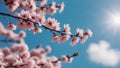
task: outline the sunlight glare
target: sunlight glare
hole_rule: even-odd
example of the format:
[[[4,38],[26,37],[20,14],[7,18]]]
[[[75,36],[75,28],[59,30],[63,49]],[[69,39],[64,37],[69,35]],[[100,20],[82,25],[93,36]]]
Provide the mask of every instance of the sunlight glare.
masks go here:
[[[120,31],[120,12],[109,12],[108,18],[107,20],[107,24],[111,30],[112,28],[113,30],[114,31]]]
[[[112,18],[112,22],[115,28],[116,27],[120,27],[120,14],[115,14],[117,15],[113,15]]]
[[[110,10],[106,12],[105,21],[105,26],[106,30],[109,30],[112,35],[113,33],[113,36],[117,36],[115,35],[119,34],[120,30],[120,10],[111,10],[110,12]],[[112,32],[111,33],[111,31],[112,31]]]

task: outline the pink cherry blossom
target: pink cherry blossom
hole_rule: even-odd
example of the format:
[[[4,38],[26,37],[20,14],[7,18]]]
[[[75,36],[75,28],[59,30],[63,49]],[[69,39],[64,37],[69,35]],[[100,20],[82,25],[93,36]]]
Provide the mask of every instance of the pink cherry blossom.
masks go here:
[[[72,63],[73,59],[74,58],[68,58],[68,62],[71,63]]]
[[[47,0],[40,0],[40,6],[45,6],[47,4]]]
[[[18,46],[20,46],[18,50],[20,51],[18,52],[24,52],[28,50],[28,48],[26,44],[24,43],[20,43],[20,45]]]
[[[55,14],[57,12],[56,3],[54,2],[53,1],[50,5],[50,7],[47,11],[47,13],[51,14]]]
[[[5,29],[1,22],[0,23],[0,35],[6,35],[8,32],[9,31]]]
[[[74,45],[79,42],[79,38],[73,37],[72,38],[71,45]]]
[[[78,28],[76,31],[78,33],[75,35],[82,37],[83,35],[83,31],[84,33],[83,29]]]
[[[29,56],[30,58],[30,53],[27,51],[23,51],[25,52],[20,52],[19,57],[20,55],[20,58],[24,61],[28,60]]]
[[[2,50],[2,51],[5,56],[10,54],[11,52],[9,48],[5,48],[3,49]]]
[[[36,7],[35,2],[34,0],[30,0],[28,4],[30,5],[27,6],[27,10],[30,12],[31,12],[35,11]]]
[[[40,14],[42,12],[41,8],[37,7],[36,6],[36,11],[35,9],[36,14]]]
[[[7,6],[8,9],[13,12],[14,11],[19,7],[18,1],[16,0],[12,1],[14,0],[7,1],[8,5]]]
[[[46,53],[44,52],[43,48],[39,47],[40,48],[34,49],[30,52],[31,56],[36,56],[40,58],[45,56]]]
[[[10,49],[11,49],[12,52],[18,51],[18,50],[20,46],[17,44],[13,44]]]
[[[29,59],[33,59],[37,65],[40,61],[40,59],[38,57],[34,56],[33,56]]]
[[[92,37],[93,32],[89,29],[88,28],[87,32],[90,37]]]
[[[43,32],[42,31],[42,29],[37,27],[33,28],[32,32],[35,34]]]
[[[70,37],[69,35],[62,35],[60,38],[59,42],[62,43],[68,40]]]
[[[30,13],[30,17],[32,21],[36,21],[38,16],[37,15],[35,12],[31,12],[33,13]]]
[[[49,8],[49,10],[48,8],[46,12],[49,14],[53,14],[52,15],[56,13],[57,11],[57,9],[55,8]]]
[[[16,25],[12,24],[13,23],[9,23],[9,25],[7,27],[8,30],[16,30]]]
[[[17,8],[22,9],[28,4],[28,1],[26,0],[20,0],[19,3],[19,7]]]
[[[31,56],[35,56],[39,57],[40,51],[37,49],[33,49],[31,52]]]
[[[88,35],[83,35],[85,36],[81,37],[81,43],[87,42],[85,41],[88,39]]]
[[[68,60],[67,56],[63,55],[62,58],[63,63],[64,62],[68,62]]]
[[[32,29],[34,26],[34,24],[30,22],[27,22],[19,21],[16,25],[21,28],[26,29]]]
[[[54,68],[52,63],[50,62],[49,62],[45,64],[42,68]]]
[[[52,42],[59,41],[60,37],[56,35],[54,35],[52,39]]]
[[[56,8],[56,2],[53,1],[50,5],[50,8]]]
[[[53,63],[54,67],[55,68],[61,68],[61,61],[57,61],[59,62]]]
[[[0,12],[0,15],[6,16],[3,18],[9,22],[11,22],[7,25],[6,29],[4,26],[0,21],[0,36],[5,37],[5,39],[1,38],[0,41],[11,46],[8,47],[0,48],[0,68],[61,68],[61,62],[67,62],[71,63],[73,59],[73,57],[78,56],[78,53],[74,53],[74,54],[70,56],[69,55],[65,56],[64,54],[61,58],[54,57],[56,56],[52,56],[46,55],[51,52],[52,48],[50,46],[46,46],[46,48],[40,47],[42,46],[37,46],[37,48],[31,49],[30,50],[28,46],[25,42],[24,39],[27,35],[25,31],[28,30],[33,32],[34,34],[41,33],[43,28],[52,33],[53,35],[52,39],[50,39],[54,42],[57,41],[61,43],[62,43],[70,39],[71,37],[71,44],[72,46],[76,44],[80,40],[81,43],[83,43],[89,38],[87,37],[92,37],[93,32],[89,29],[84,33],[83,29],[78,28],[76,31],[75,35],[71,33],[71,28],[68,23],[63,26],[65,27],[61,27],[60,22],[59,22],[54,18],[48,16],[50,15],[54,15],[58,11],[61,13],[64,9],[64,2],[63,2],[60,4],[58,4],[54,1],[51,2],[53,3],[49,3],[48,0],[0,0],[1,3],[2,1],[10,12],[8,13]],[[13,25],[12,20],[9,21],[10,18],[8,18],[6,17],[10,17],[15,19],[15,20]],[[20,30],[15,29],[19,26]],[[14,31],[17,30],[16,32]]]
[[[24,31],[20,31],[19,36],[21,38],[22,38],[26,37],[26,33]]]
[[[47,52],[51,52],[51,47],[50,46],[46,46],[45,52],[46,51]]]
[[[71,63],[73,59],[74,58],[70,58],[64,55],[62,56],[62,60],[63,62],[67,62]]]
[[[36,22],[40,25],[40,26],[45,24],[45,20],[44,16],[37,16]]]
[[[64,27],[64,32],[67,34],[71,34],[70,29],[72,28],[68,25],[70,24],[65,24]]]
[[[15,40],[19,39],[19,35],[13,32],[14,31],[10,31],[6,33],[6,36],[13,40]]]
[[[21,28],[24,28],[25,30],[25,23],[22,22],[24,21],[19,21],[16,25]]]
[[[10,49],[12,52],[19,51],[20,52],[24,52],[28,50],[28,46],[27,45],[24,41],[23,39],[20,39],[18,44],[13,44]]]
[[[60,30],[60,23],[58,22],[54,24],[54,29],[58,31]]]
[[[55,24],[57,21],[53,18],[48,18],[46,22],[45,21],[45,26],[46,26],[51,29],[53,29]]]
[[[9,63],[13,63],[13,64],[17,62],[17,59],[15,55],[9,54],[11,55],[7,55],[4,60],[5,62]]]
[[[59,7],[59,12],[61,13],[64,9],[64,3],[63,1]]]
[[[18,15],[18,16],[23,18],[26,19],[30,18],[30,14],[29,11],[22,10],[21,13],[16,14]]]
[[[35,62],[34,60],[30,59],[29,59],[26,64],[26,68],[34,68]]]

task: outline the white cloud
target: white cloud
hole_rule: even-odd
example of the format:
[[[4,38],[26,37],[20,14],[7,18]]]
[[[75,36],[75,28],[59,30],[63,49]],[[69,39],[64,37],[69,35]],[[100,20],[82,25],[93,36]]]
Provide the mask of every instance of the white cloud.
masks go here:
[[[109,43],[105,41],[100,41],[99,44],[94,43],[90,44],[90,45],[87,51],[89,58],[92,62],[94,62],[98,64],[102,64],[106,66],[115,67],[120,61],[120,51],[119,51],[115,49],[113,49],[111,48]]]

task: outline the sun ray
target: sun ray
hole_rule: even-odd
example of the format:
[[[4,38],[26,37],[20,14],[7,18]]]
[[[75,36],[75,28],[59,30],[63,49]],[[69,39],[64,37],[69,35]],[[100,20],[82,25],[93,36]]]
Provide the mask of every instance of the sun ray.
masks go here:
[[[106,19],[107,28],[112,31],[114,35],[119,32],[120,32],[120,11],[116,11],[118,12],[115,11],[113,12],[108,12],[107,21]]]

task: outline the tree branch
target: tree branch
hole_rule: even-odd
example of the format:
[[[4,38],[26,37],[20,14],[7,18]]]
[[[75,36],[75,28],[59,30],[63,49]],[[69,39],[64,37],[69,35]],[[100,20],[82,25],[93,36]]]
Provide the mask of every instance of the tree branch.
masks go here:
[[[80,36],[69,34],[64,33],[66,32],[55,30],[56,29],[51,29],[43,25],[41,25],[42,27],[48,30],[52,33],[54,32],[58,33],[62,35],[64,34],[65,35],[69,35],[71,37],[80,37]],[[33,21],[29,19],[25,19],[20,17],[9,14],[1,12],[0,11],[0,15],[3,15],[8,16],[14,18],[21,19],[22,20],[31,22],[36,25],[36,22]]]
[[[18,68],[20,66],[24,66],[26,64],[16,65],[15,66],[12,64],[8,64],[10,65],[4,68]],[[77,53],[75,53],[72,55],[71,56],[67,55],[67,58],[71,58],[75,57],[79,55],[79,53],[75,52]],[[63,60],[61,58],[57,60],[52,62],[53,63],[55,63]],[[45,64],[36,64],[39,66],[43,66]]]

